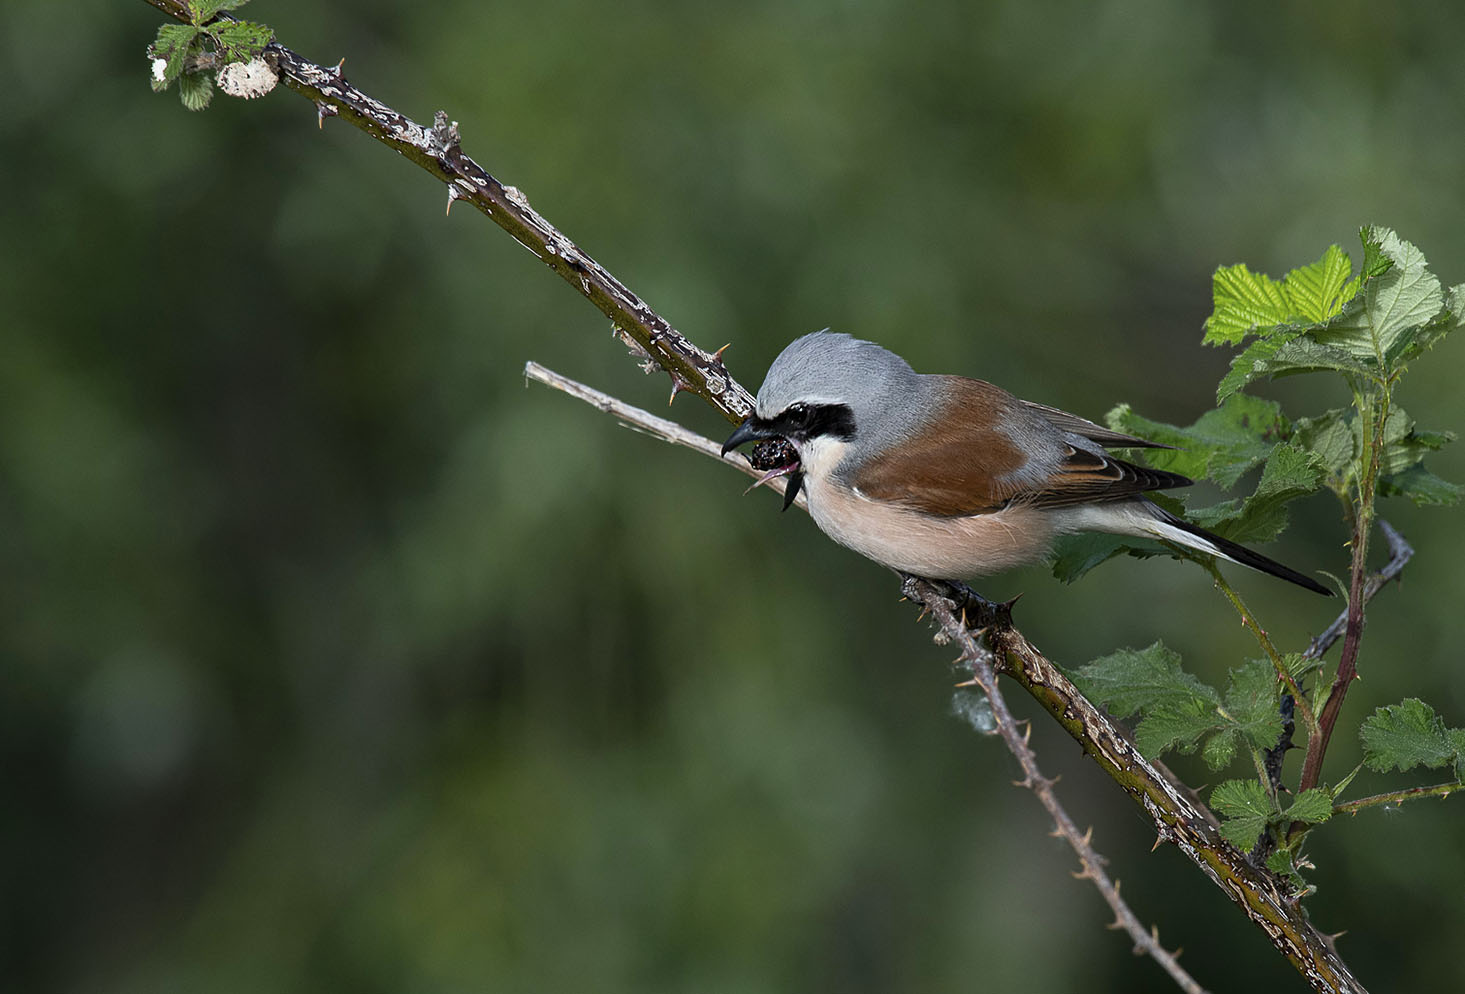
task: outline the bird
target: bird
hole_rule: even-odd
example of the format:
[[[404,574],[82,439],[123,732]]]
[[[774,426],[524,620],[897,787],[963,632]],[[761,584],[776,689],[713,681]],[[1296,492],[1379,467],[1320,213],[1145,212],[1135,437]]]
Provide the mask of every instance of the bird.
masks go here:
[[[963,580],[1045,560],[1058,536],[1081,532],[1100,532],[1167,542],[1246,566],[1331,597],[1331,591],[1305,574],[1175,516],[1148,498],[1146,493],[1191,485],[1191,478],[1117,459],[1106,449],[1171,448],[1110,429],[1053,407],[1026,401],[989,382],[957,375],[917,373],[905,359],[875,343],[827,330],[798,337],[773,361],[758,392],[754,410],[723,443],[723,455],[749,441],[782,440],[784,455],[754,486],[786,476],[785,510],[802,487],[813,522],[834,541],[899,572],[937,580]]]

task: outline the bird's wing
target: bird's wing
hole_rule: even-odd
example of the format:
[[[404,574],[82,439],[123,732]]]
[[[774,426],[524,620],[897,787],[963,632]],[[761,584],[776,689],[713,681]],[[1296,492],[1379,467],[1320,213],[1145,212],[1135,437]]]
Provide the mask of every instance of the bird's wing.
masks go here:
[[[1108,448],[1151,448],[1172,449],[1176,447],[1143,439],[1105,428],[1088,420],[1053,407],[1028,401],[1019,401],[1022,405],[1040,416],[1055,427],[1063,431],[1072,432]]]
[[[1016,503],[1037,507],[1058,507],[1123,498],[1148,491],[1189,485],[1192,481],[1176,474],[1145,468],[1069,444],[1044,412],[1035,412],[1008,393],[986,382],[947,376],[944,393],[951,399],[931,416],[931,431],[918,431],[904,441],[854,467],[846,481],[862,495],[935,515],[951,517],[990,513]],[[1013,439],[1017,431],[1026,437],[1026,448]],[[1043,451],[1033,452],[1035,441]]]

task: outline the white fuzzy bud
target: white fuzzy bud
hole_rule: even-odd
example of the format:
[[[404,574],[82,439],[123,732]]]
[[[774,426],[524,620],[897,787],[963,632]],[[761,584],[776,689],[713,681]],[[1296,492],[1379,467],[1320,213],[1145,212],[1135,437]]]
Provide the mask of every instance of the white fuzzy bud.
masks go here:
[[[261,58],[255,58],[246,63],[238,62],[227,65],[217,73],[216,80],[221,90],[232,96],[248,99],[252,99],[268,93],[278,84],[278,78],[274,70]]]

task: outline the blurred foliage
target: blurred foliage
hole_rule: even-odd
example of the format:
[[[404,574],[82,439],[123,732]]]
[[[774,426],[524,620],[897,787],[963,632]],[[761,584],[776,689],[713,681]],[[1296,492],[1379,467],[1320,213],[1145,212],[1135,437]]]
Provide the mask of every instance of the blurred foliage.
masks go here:
[[[14,3],[0,11],[4,199],[0,267],[0,744],[7,772],[0,933],[7,986],[26,991],[795,991],[1171,989],[1114,934],[997,747],[946,714],[951,678],[889,579],[721,468],[641,438],[519,376],[528,357],[649,406],[668,389],[627,362],[602,317],[493,227],[463,210],[444,221],[442,187],[286,91],[192,115],[149,90],[146,50],[160,19],[146,4],[84,0],[65,9]],[[1465,273],[1465,234],[1449,210],[1465,151],[1465,72],[1455,42],[1465,9],[1331,3],[749,3],[328,4],[255,2],[248,11],[293,46],[421,121],[441,106],[462,124],[466,148],[669,318],[752,383],[789,338],[826,325],[883,342],[926,370],[962,371],[1092,418],[1122,401],[1164,422],[1189,425],[1210,406],[1226,357],[1198,346],[1217,263],[1275,272],[1376,220],[1405,231],[1441,274]],[[1436,990],[1465,983],[1454,945],[1465,924],[1458,802],[1416,802],[1396,815],[1367,810],[1318,839],[1311,912],[1365,981]],[[1123,558],[1069,587],[1034,569],[983,582],[993,597],[1028,591],[1017,618],[1054,659],[1073,662],[1163,638],[1212,686],[1251,651],[1230,610],[1193,566]],[[1298,986],[1288,965],[1177,852],[1152,853],[1146,822],[1055,730],[1037,722],[1034,743],[1141,914],[1214,989]],[[1389,498],[1381,510],[1420,550],[1401,588],[1374,601],[1351,718],[1417,695],[1452,718],[1465,712],[1456,590],[1459,515]],[[1465,425],[1457,340],[1412,374],[1401,403],[1432,427]],[[1284,649],[1324,627],[1335,604],[1235,570]],[[1344,571],[1343,527],[1324,495],[1268,553],[1306,570]],[[1340,405],[1330,388],[1283,380],[1257,389],[1299,411]],[[675,416],[714,435],[718,419],[683,397]],[[1347,740],[1330,750],[1330,782],[1361,758]],[[1443,478],[1461,478],[1458,452],[1430,458]]]

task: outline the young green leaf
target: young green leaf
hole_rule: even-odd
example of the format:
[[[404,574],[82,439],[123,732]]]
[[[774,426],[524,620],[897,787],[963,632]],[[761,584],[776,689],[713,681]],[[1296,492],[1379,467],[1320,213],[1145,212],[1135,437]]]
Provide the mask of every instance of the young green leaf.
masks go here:
[[[1350,279],[1352,271],[1351,259],[1338,245],[1331,245],[1317,263],[1291,271],[1283,282],[1294,314],[1312,323],[1324,323],[1334,317],[1342,306],[1357,291],[1356,283]]]
[[[1264,274],[1251,272],[1245,263],[1219,267],[1213,276],[1213,313],[1204,321],[1205,334],[1203,340],[1206,344],[1238,344],[1257,329],[1286,323],[1292,315],[1292,307],[1283,285]]]
[[[1211,807],[1224,817],[1220,827],[1221,835],[1244,852],[1252,850],[1274,812],[1271,802],[1262,786],[1256,780],[1230,780],[1217,786],[1211,796]]]
[[[1332,792],[1321,788],[1313,788],[1301,793],[1285,812],[1284,817],[1290,820],[1304,822],[1310,824],[1318,824],[1328,820],[1332,813],[1333,803]]]
[[[1364,749],[1364,762],[1369,768],[1384,773],[1393,767],[1404,772],[1418,765],[1435,768],[1458,760],[1459,752],[1457,730],[1448,730],[1433,708],[1416,698],[1409,698],[1399,704],[1380,708],[1363,723],[1360,734]]]

